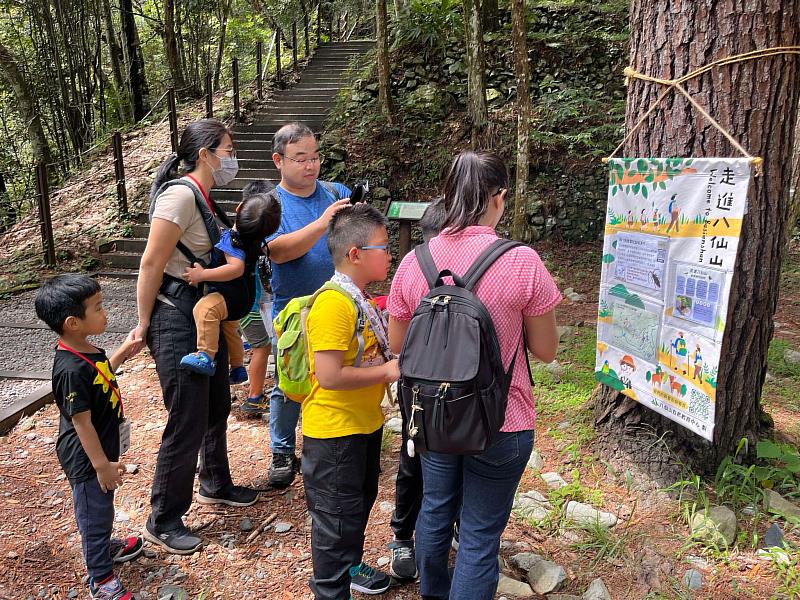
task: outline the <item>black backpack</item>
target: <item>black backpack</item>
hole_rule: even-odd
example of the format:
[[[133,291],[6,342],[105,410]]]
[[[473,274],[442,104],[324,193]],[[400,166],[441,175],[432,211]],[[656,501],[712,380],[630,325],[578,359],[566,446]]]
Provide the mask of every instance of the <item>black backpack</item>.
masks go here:
[[[151,222],[158,196],[166,189],[175,185],[180,185],[190,188],[194,194],[195,202],[202,216],[205,227],[212,245],[210,259],[206,262],[195,255],[179,240],[175,246],[187,259],[191,264],[198,263],[205,268],[211,268],[225,264],[226,260],[223,252],[215,247],[220,238],[220,227],[230,229],[233,225],[225,212],[212,199],[208,199],[216,213],[216,217],[211,211],[198,187],[191,182],[184,179],[175,179],[167,182],[159,188],[150,205],[148,217]],[[258,256],[248,256],[245,262],[245,271],[244,275],[228,282],[215,282],[206,284],[209,290],[221,293],[225,298],[228,311],[227,321],[235,321],[244,317],[253,305],[255,297],[255,283],[253,274]],[[159,291],[171,300],[175,306],[191,320],[193,306],[202,296],[201,290],[189,285],[183,280],[173,277],[165,273]]]
[[[472,290],[485,272],[503,253],[522,244],[516,241],[499,239],[482,252],[463,276],[458,276],[447,269],[438,271],[427,244],[420,245],[414,251],[430,290],[421,300],[411,319],[399,359],[400,379],[398,388],[409,436],[414,442],[414,450],[466,455],[483,453],[491,445],[505,420],[508,392],[518,349],[507,372],[503,367],[497,335],[489,312]],[[452,277],[454,285],[445,284],[443,280],[447,276]]]

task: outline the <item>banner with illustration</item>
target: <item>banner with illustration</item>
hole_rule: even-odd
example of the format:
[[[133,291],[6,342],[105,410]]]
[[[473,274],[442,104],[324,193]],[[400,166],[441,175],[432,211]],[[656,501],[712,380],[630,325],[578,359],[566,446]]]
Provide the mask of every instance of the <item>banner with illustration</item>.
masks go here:
[[[596,379],[710,440],[713,436],[717,379],[722,339],[726,324],[730,289],[746,202],[750,173],[750,159],[627,158],[609,160],[609,187],[598,316]]]

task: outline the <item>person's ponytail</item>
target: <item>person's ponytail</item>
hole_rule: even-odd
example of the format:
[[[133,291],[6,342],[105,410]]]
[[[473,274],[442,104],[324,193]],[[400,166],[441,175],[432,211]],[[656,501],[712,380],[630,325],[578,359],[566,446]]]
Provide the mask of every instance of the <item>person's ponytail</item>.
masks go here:
[[[181,159],[177,153],[173,153],[159,166],[149,194],[150,200],[153,201],[159,189],[168,181],[176,179],[180,177],[178,170],[178,166]]]

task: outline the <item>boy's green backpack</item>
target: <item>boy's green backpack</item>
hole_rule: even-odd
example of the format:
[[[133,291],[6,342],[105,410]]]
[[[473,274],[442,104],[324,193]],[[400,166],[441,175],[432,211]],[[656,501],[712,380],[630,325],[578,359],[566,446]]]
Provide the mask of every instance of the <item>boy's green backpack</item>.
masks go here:
[[[309,351],[306,336],[306,322],[308,314],[317,296],[325,290],[335,290],[347,297],[352,303],[356,311],[357,317],[355,330],[352,337],[358,340],[358,350],[353,366],[359,366],[364,348],[363,330],[366,320],[360,308],[349,293],[341,287],[331,282],[326,282],[321,288],[311,295],[294,298],[286,305],[274,319],[274,326],[277,339],[277,348],[276,369],[279,387],[286,397],[297,402],[302,402],[312,390],[312,376],[310,372]]]

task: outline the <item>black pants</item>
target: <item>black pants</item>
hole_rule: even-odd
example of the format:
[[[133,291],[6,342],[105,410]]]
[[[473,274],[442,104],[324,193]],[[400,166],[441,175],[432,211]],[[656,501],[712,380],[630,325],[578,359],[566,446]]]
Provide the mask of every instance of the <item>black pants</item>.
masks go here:
[[[416,522],[421,506],[423,491],[423,482],[420,458],[417,453],[413,458],[407,454],[407,430],[405,417],[403,418],[402,439],[398,471],[396,481],[395,508],[391,521],[391,526],[396,540],[411,540],[414,536]]]
[[[347,600],[350,596],[350,567],[362,563],[364,534],[371,509],[377,497],[382,429],[371,434],[360,434],[328,439],[303,438],[302,468],[307,506],[312,519],[312,532],[311,536],[313,575],[309,583],[316,600]]]
[[[159,531],[168,531],[180,525],[192,502],[193,486],[199,451],[200,469],[199,478],[202,489],[214,495],[224,495],[232,485],[227,453],[226,428],[231,402],[227,364],[228,360],[224,337],[220,336],[220,346],[216,359],[219,366],[213,378],[181,369],[179,363],[183,356],[196,350],[196,332],[194,321],[176,308],[156,300],[147,337],[156,366],[168,415],[158,454],[152,490],[150,523]]]
[[[106,493],[102,492],[96,476],[88,480],[78,483],[71,484],[74,510],[77,524],[81,537],[82,551],[87,568],[88,576],[95,578],[101,578],[113,572],[113,565],[111,553],[111,537],[114,519],[114,492],[110,491]]]

